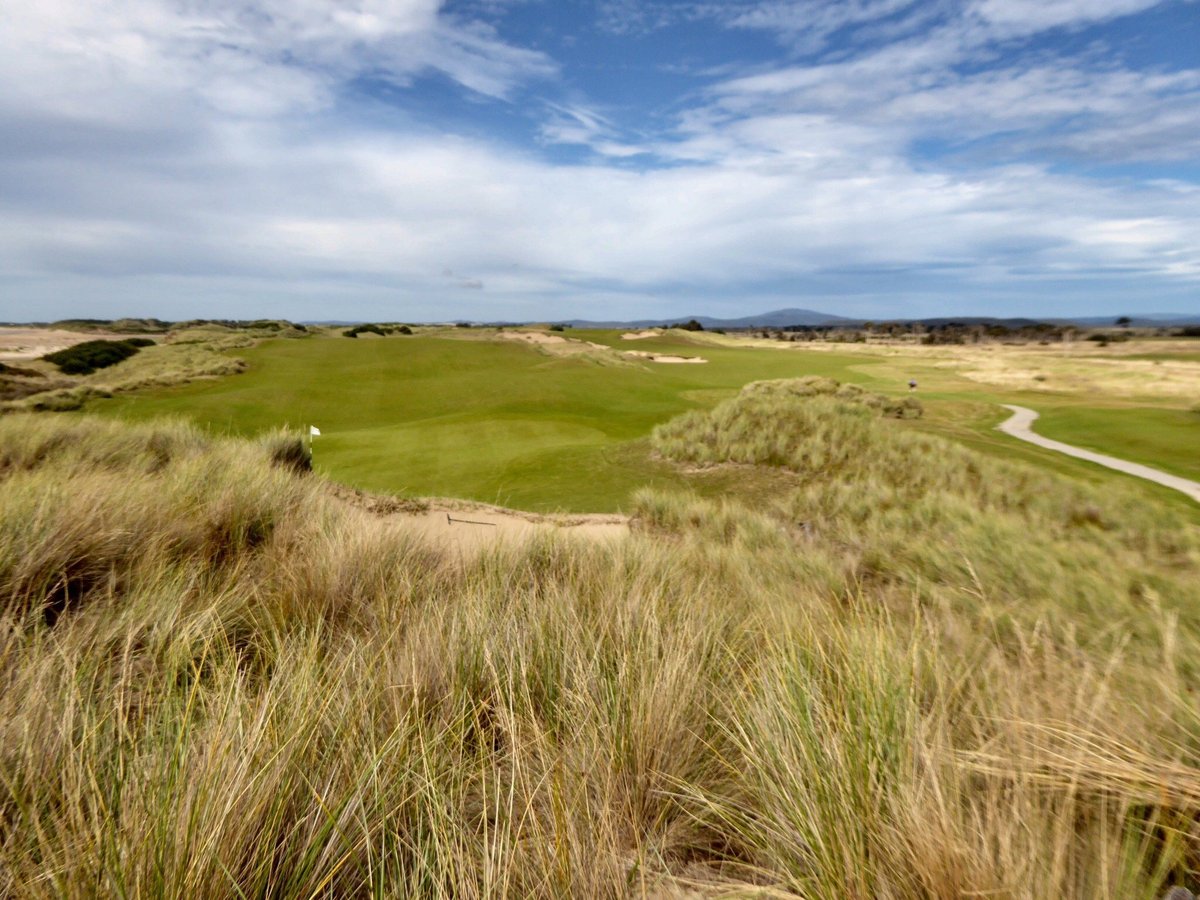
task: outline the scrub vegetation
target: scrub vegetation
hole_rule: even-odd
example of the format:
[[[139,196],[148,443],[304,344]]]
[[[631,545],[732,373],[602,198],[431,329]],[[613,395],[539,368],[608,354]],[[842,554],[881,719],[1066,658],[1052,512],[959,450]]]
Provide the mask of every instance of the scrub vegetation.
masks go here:
[[[149,331],[156,321],[124,320],[118,324],[156,334],[157,340],[139,337],[116,340],[89,340],[46,355],[20,369],[0,372],[0,414],[13,411],[56,412],[79,410],[90,401],[143,390],[170,387],[242,373],[247,368],[244,360],[230,353],[255,346],[266,337],[298,338],[309,335],[305,327],[273,322],[223,324],[211,322],[192,323],[160,333]],[[94,323],[66,323],[80,328],[95,327]]]
[[[106,368],[121,362],[136,354],[141,348],[154,345],[154,341],[147,338],[132,338],[118,341],[102,340],[89,341],[43,356],[44,360],[54,364],[65,375],[88,375],[99,369]]]
[[[1200,674],[1200,528],[1131,488],[1097,488],[1029,466],[999,461],[907,427],[864,392],[813,380],[754,385],[706,413],[688,413],[653,434],[662,465],[770,473],[784,484],[771,501],[649,487],[636,493],[632,536],[611,544],[543,537],[464,557],[418,537],[405,520],[347,503],[301,464],[301,437],[278,430],[253,439],[219,438],[177,420],[137,424],[91,417],[6,415],[0,430],[0,896],[545,897],[632,896],[1150,898],[1200,878]],[[789,420],[785,439],[762,447],[750,425],[765,414]]]

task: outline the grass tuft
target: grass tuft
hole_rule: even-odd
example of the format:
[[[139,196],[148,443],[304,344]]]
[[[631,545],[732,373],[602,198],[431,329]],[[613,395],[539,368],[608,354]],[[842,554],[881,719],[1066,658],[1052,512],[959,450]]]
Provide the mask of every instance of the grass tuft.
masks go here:
[[[0,423],[0,894],[5,896],[394,896],[1153,897],[1200,874],[1200,747],[1197,529],[1146,502],[987,459],[902,430],[855,396],[759,387],[704,419],[690,414],[656,439],[681,460],[746,458],[788,467],[793,481],[771,504],[644,490],[634,499],[641,524],[627,541],[595,544],[546,536],[464,557],[423,537],[411,518],[361,511],[291,464],[303,442],[283,432],[254,442],[214,438],[180,421],[132,426],[85,417],[5,416]],[[793,449],[773,440],[762,453],[752,423],[782,408],[795,418]],[[901,479],[894,466],[921,458],[937,464]]]

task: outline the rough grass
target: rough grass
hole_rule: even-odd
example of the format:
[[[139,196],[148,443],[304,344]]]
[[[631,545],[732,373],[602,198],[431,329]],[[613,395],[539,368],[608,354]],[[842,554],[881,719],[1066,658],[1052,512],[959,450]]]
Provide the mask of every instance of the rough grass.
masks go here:
[[[263,337],[304,337],[306,332],[269,328],[233,330],[218,325],[169,332],[160,344],[144,338],[86,342],[44,357],[72,376],[38,379],[0,377],[0,413],[20,411],[39,412],[60,412],[82,409],[90,400],[110,398],[117,394],[173,386],[238,374],[246,370],[246,361],[229,355],[229,351],[252,347]]]
[[[652,491],[637,497],[643,524],[621,545],[535,541],[463,561],[416,541],[402,523],[341,504],[318,479],[273,463],[297,439],[280,434],[255,442],[216,440],[180,422],[135,426],[86,418],[11,416],[0,419],[0,888],[2,896],[297,896],[560,897],[645,896],[1150,898],[1200,875],[1200,715],[1197,711],[1197,530],[1120,496],[1097,495],[1037,471],[994,463],[926,437],[906,434],[864,405],[793,394],[772,401],[816,405],[836,419],[822,439],[853,437],[865,460],[839,460],[767,508]],[[919,452],[938,462],[906,479],[891,464]]]

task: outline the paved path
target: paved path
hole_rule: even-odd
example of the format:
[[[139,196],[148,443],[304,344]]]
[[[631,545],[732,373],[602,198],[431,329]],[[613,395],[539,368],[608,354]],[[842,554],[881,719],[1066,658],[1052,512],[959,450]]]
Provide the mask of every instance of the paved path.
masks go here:
[[[998,430],[1033,444],[1157,483],[1182,492],[1200,503],[1200,482],[1165,473],[1150,467],[1073,446],[1037,435],[1031,429],[1031,425],[1040,415],[1035,411],[1019,406],[1003,404],[1014,413],[1009,419],[997,426]]]

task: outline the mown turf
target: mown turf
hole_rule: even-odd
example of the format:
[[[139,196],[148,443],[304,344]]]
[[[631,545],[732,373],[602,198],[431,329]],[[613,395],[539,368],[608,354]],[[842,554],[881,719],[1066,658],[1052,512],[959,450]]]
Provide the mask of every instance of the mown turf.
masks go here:
[[[653,458],[646,439],[654,426],[688,409],[711,408],[750,381],[816,374],[858,383],[883,393],[904,393],[909,377],[918,379],[926,418],[905,425],[947,436],[995,456],[1023,459],[1097,483],[1130,482],[1132,478],[1027,445],[993,431],[1004,415],[999,403],[1020,403],[1044,414],[1036,427],[1045,435],[1192,477],[1200,475],[1193,448],[1200,444],[1200,415],[1180,410],[1138,407],[1091,397],[1084,409],[1075,396],[1007,391],[972,381],[924,359],[783,347],[732,348],[694,342],[680,333],[642,341],[623,341],[617,331],[574,332],[571,336],[627,350],[705,357],[707,365],[603,364],[597,355],[555,356],[521,343],[485,339],[483,334],[450,330],[445,333],[352,342],[336,336],[299,341],[273,340],[237,353],[251,364],[245,375],[96,402],[91,409],[137,419],[182,414],[218,432],[252,434],[276,427],[318,425],[324,434],[315,443],[316,467],[336,479],[368,490],[419,496],[456,496],[533,510],[591,512],[622,510],[636,488],[690,486],[710,495],[727,491],[733,473],[697,479]],[[1195,514],[1191,501],[1146,483],[1136,482],[1143,489]]]
[[[1048,437],[1102,452],[1112,452],[1111,448],[1119,445],[1123,457],[1136,462],[1140,462],[1186,478],[1200,479],[1200,414],[1189,410],[1146,407],[1134,407],[1111,409],[1072,405],[1051,407],[1045,410],[1033,428]]]
[[[651,459],[645,439],[653,426],[687,409],[710,406],[751,380],[820,374],[861,381],[869,379],[849,369],[863,362],[858,356],[701,347],[674,336],[651,342],[620,342],[616,333],[580,335],[630,349],[705,356],[708,365],[600,364],[595,357],[558,357],[521,344],[428,335],[361,342],[328,337],[305,341],[269,341],[252,350],[238,352],[251,364],[244,376],[120,398],[94,408],[137,419],[180,413],[218,431],[248,435],[279,426],[316,424],[323,432],[314,445],[317,468],[346,483],[371,490],[416,495],[451,495],[535,510],[608,511],[620,509],[634,489],[647,485],[667,487],[684,479],[675,468]]]

